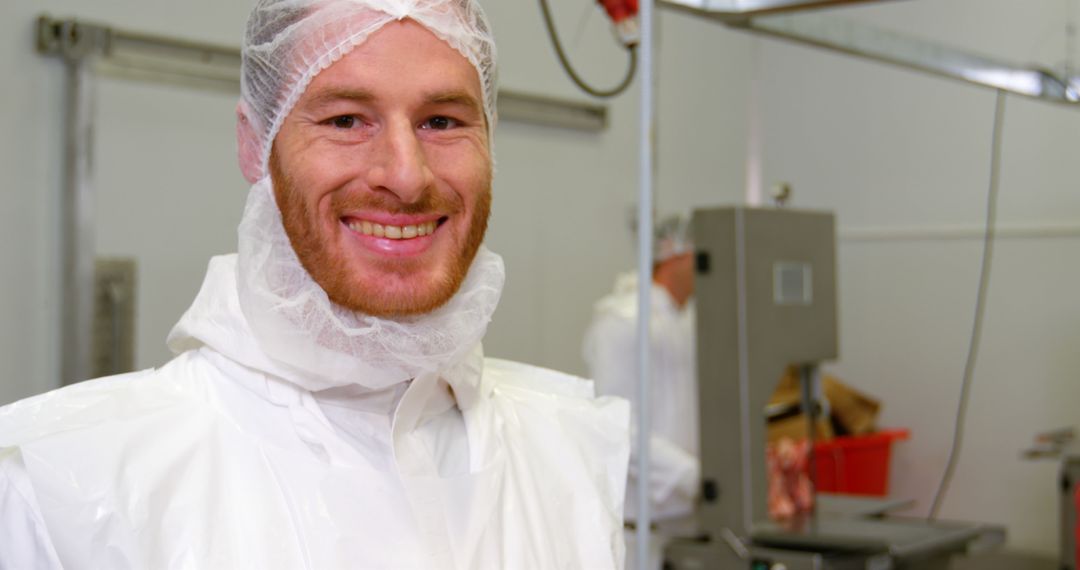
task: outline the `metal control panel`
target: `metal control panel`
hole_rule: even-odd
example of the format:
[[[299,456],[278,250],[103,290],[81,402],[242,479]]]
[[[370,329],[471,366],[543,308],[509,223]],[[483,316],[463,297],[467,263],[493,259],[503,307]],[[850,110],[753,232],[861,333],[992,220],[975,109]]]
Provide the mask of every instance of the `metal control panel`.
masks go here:
[[[737,206],[694,211],[694,241],[698,258],[695,282],[700,433],[703,488],[697,519],[703,532],[715,536],[725,528],[745,538],[757,522],[767,520],[765,455],[766,439],[765,407],[788,365],[804,366],[835,359],[838,352],[836,307],[834,218],[831,213]]]
[[[94,313],[93,320],[90,377],[94,378],[128,372],[134,370],[136,286],[136,261],[130,258],[97,258],[95,268]]]

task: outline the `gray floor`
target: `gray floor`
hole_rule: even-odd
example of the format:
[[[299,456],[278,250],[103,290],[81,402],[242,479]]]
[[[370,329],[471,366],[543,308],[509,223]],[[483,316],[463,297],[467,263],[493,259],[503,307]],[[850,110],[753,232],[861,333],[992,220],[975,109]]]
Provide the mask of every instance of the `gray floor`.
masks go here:
[[[953,561],[950,570],[1059,570],[1057,562],[1052,559],[1023,554],[1004,552],[993,552],[981,556],[956,558]]]

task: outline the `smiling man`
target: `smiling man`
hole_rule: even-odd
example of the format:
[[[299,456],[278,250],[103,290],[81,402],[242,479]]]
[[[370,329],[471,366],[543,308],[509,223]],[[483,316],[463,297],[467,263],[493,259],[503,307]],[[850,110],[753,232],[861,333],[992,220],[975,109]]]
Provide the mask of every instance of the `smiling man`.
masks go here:
[[[202,290],[167,340],[178,357],[158,369],[86,382],[0,408],[0,569],[348,568],[493,569],[618,568],[622,562],[621,530],[629,409],[623,400],[593,398],[591,383],[555,372],[483,357],[480,342],[502,291],[502,260],[482,246],[491,200],[495,86],[494,44],[485,17],[473,0],[262,0],[251,14],[243,51],[243,88],[237,124],[241,169],[252,185],[239,230],[239,253],[212,259]]]
[[[270,155],[270,169],[288,235],[305,268],[337,304],[372,315],[388,316],[426,313],[444,304],[455,293],[483,239],[490,207],[491,161],[489,130],[478,73],[462,54],[415,22],[408,20],[389,24],[313,80],[282,125]]]

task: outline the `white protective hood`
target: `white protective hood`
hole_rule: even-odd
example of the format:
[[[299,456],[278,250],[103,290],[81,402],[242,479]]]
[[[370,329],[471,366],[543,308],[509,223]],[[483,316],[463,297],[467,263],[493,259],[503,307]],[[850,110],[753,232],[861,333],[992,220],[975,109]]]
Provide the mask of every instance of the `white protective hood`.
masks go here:
[[[459,291],[443,307],[424,315],[393,320],[353,312],[331,302],[324,291],[300,264],[284,229],[268,177],[252,187],[239,228],[239,250],[236,266],[237,297],[251,338],[243,337],[244,348],[236,350],[235,359],[269,370],[307,390],[316,391],[353,383],[376,391],[425,374],[445,373],[451,381],[460,406],[468,407],[477,396],[479,374],[457,374],[451,370],[480,343],[499,300],[504,281],[504,267],[500,257],[481,247]],[[235,336],[219,337],[223,331],[213,323],[212,315],[186,315],[170,335],[168,345],[178,353],[192,346],[186,339],[195,339],[231,354]]]

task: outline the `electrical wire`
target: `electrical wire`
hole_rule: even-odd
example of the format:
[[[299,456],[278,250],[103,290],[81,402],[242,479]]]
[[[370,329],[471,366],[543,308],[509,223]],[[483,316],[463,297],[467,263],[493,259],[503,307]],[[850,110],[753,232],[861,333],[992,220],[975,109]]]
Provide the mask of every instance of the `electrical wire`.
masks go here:
[[[556,31],[547,0],[539,0],[540,5],[546,29],[551,40],[560,64],[573,82],[581,89],[590,95],[600,98],[608,98],[616,96],[624,92],[630,85],[636,72],[637,66],[637,54],[636,45],[625,46],[629,53],[629,61],[627,73],[621,82],[612,89],[597,89],[585,82],[583,78],[575,71],[566,54]]]
[[[968,353],[964,370],[952,444],[946,467],[927,517],[930,522],[936,519],[952,479],[961,450],[968,402],[979,345],[981,340],[987,293],[990,275],[997,216],[997,200],[999,191],[1002,136],[1006,95],[1005,91],[998,89],[997,93],[991,145],[990,177],[987,203],[983,250],[974,319]]]

